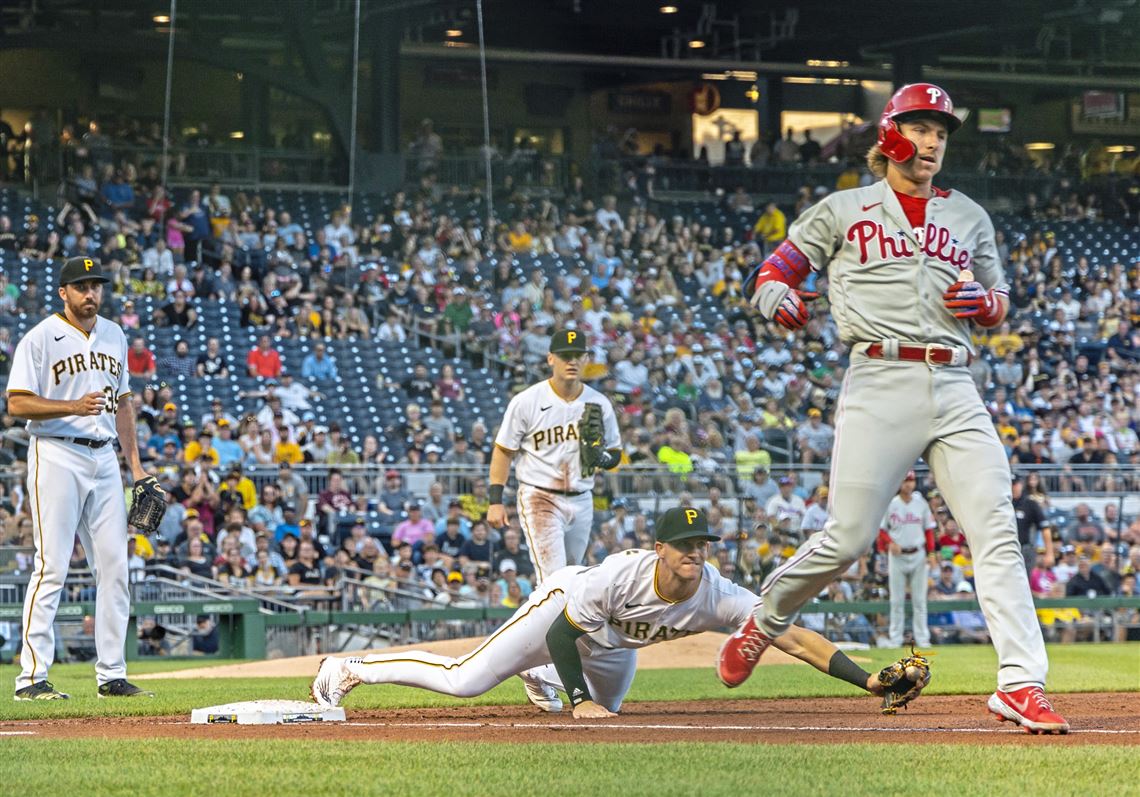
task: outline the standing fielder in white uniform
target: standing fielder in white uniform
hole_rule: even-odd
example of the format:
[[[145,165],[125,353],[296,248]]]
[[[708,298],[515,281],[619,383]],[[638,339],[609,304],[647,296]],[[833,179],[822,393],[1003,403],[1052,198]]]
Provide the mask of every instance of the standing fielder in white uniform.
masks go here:
[[[932,512],[923,497],[915,492],[916,474],[912,469],[905,476],[899,492],[890,502],[880,527],[880,540],[888,555],[888,582],[890,609],[888,641],[891,646],[897,647],[903,644],[906,590],[909,585],[913,609],[914,644],[921,649],[931,645],[927,613],[928,567],[932,565],[933,531],[936,527]]]
[[[851,347],[851,362],[838,403],[830,487],[830,516],[826,526],[765,581],[762,608],[726,643],[719,658],[718,675],[730,688],[745,681],[766,645],[786,631],[798,609],[868,549],[895,488],[919,455],[928,462],[949,507],[962,526],[974,553],[977,593],[999,658],[998,689],[988,700],[988,710],[1033,732],[1068,732],[1068,723],[1052,709],[1043,691],[1048,663],[1018,545],[1007,458],[966,366],[972,358],[971,323],[994,328],[1007,316],[1008,299],[992,223],[983,209],[959,192],[936,189],[931,182],[941,167],[949,135],[960,125],[946,91],[925,82],[901,87],[889,101],[880,120],[878,142],[868,153],[869,168],[883,180],[870,186],[833,193],[803,213],[782,243],[750,277],[746,287],[760,313],[790,329],[802,328],[810,317],[797,286],[812,272],[828,271],[830,308],[844,343]]]
[[[7,386],[9,414],[29,421],[28,494],[34,527],[35,558],[24,602],[21,671],[16,680],[15,700],[65,699],[69,696],[56,690],[46,678],[55,653],[54,620],[78,532],[96,581],[95,639],[97,652],[96,673],[99,697],[154,696],[126,681],[125,647],[129,616],[126,507],[118,460],[113,444],[116,436],[135,479],[147,478],[140,461],[126,365],[128,342],[119,325],[97,315],[107,279],[98,260],[80,257],[67,260],[61,272],[58,292],[65,310],[39,322],[17,345]]]
[[[593,520],[593,475],[586,476],[581,473],[578,433],[578,423],[588,402],[602,406],[605,455],[600,467],[609,470],[620,463],[621,444],[617,418],[610,401],[602,394],[581,382],[581,373],[586,364],[588,348],[585,332],[564,329],[553,333],[547,360],[553,372],[551,378],[527,388],[510,400],[496,437],[490,465],[490,505],[487,517],[489,525],[500,529],[507,521],[502,495],[512,461],[518,456],[515,471],[518,482],[517,503],[519,518],[539,583],[561,567],[580,564],[587,548]]]
[[[549,575],[512,617],[471,653],[455,658],[416,651],[323,660],[311,687],[312,698],[324,706],[336,706],[356,685],[384,683],[418,687],[457,697],[479,696],[518,672],[553,662],[567,688],[575,718],[615,717],[635,676],[637,648],[739,623],[752,613],[760,599],[721,576],[706,560],[709,542],[720,538],[709,534],[706,515],[698,509],[683,507],[668,510],[657,520],[655,550],[629,550],[610,556],[594,567],[569,566]],[[775,643],[781,649],[832,676],[879,695],[884,691],[876,675],[865,672],[822,636],[794,626]],[[555,712],[563,707],[556,693],[544,710]]]

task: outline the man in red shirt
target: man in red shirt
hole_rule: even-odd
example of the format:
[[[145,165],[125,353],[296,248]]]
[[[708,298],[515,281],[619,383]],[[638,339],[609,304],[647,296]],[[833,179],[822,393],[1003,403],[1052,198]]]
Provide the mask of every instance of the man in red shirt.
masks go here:
[[[147,348],[143,337],[135,337],[128,351],[127,360],[129,374],[133,377],[141,377],[148,380],[153,379],[156,373],[156,359],[152,351]]]
[[[249,375],[264,378],[279,378],[282,370],[282,363],[278,352],[270,346],[270,336],[262,335],[259,339],[256,347],[251,349],[247,357],[247,367]]]

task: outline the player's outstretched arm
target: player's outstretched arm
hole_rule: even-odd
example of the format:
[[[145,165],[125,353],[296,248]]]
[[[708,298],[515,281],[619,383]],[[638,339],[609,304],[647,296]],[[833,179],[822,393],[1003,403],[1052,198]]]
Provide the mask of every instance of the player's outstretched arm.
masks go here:
[[[835,678],[845,681],[876,695],[881,695],[883,690],[876,676],[863,670],[832,643],[824,637],[803,627],[792,625],[786,633],[774,639],[773,645],[784,652],[810,664],[818,670]]]

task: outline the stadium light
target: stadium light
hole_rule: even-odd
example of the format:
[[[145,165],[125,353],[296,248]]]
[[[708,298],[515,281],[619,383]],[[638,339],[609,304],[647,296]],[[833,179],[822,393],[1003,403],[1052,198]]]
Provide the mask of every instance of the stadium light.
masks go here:
[[[244,131],[232,131],[229,136],[231,139],[238,140],[244,139]]]
[[[699,49],[703,48],[707,45],[703,40],[699,39],[689,40],[688,46],[692,49]]]
[[[447,29],[445,32],[445,36],[449,38],[458,38],[462,36],[464,32],[460,29]]]
[[[659,9],[660,13],[665,14],[674,14],[678,12],[678,7],[674,5],[662,5]]]
[[[152,19],[154,23],[162,25],[170,23],[171,19],[169,15],[154,15]]]
[[[1055,148],[1055,144],[1050,142],[1032,142],[1025,145],[1025,150],[1037,151],[1051,150]]]

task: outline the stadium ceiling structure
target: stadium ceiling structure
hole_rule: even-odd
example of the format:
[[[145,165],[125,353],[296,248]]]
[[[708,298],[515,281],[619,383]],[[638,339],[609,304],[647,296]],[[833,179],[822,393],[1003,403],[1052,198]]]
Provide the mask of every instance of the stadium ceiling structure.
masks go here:
[[[589,64],[667,69],[715,62],[776,72],[798,64],[808,74],[824,69],[839,77],[890,77],[901,61],[931,77],[948,76],[991,82],[1053,83],[1128,88],[1140,81],[1140,0],[958,0],[862,0],[857,3],[831,0],[718,0],[482,0],[489,58]],[[356,0],[178,0],[178,34],[204,46],[241,52],[297,54],[297,26],[332,54],[350,47]],[[10,0],[0,6],[0,44],[20,47],[39,37],[64,34],[102,35],[127,31],[142,37],[160,36],[170,0]],[[420,57],[438,51],[457,58],[470,57],[478,42],[474,0],[360,0],[363,31],[383,29],[409,53]]]

